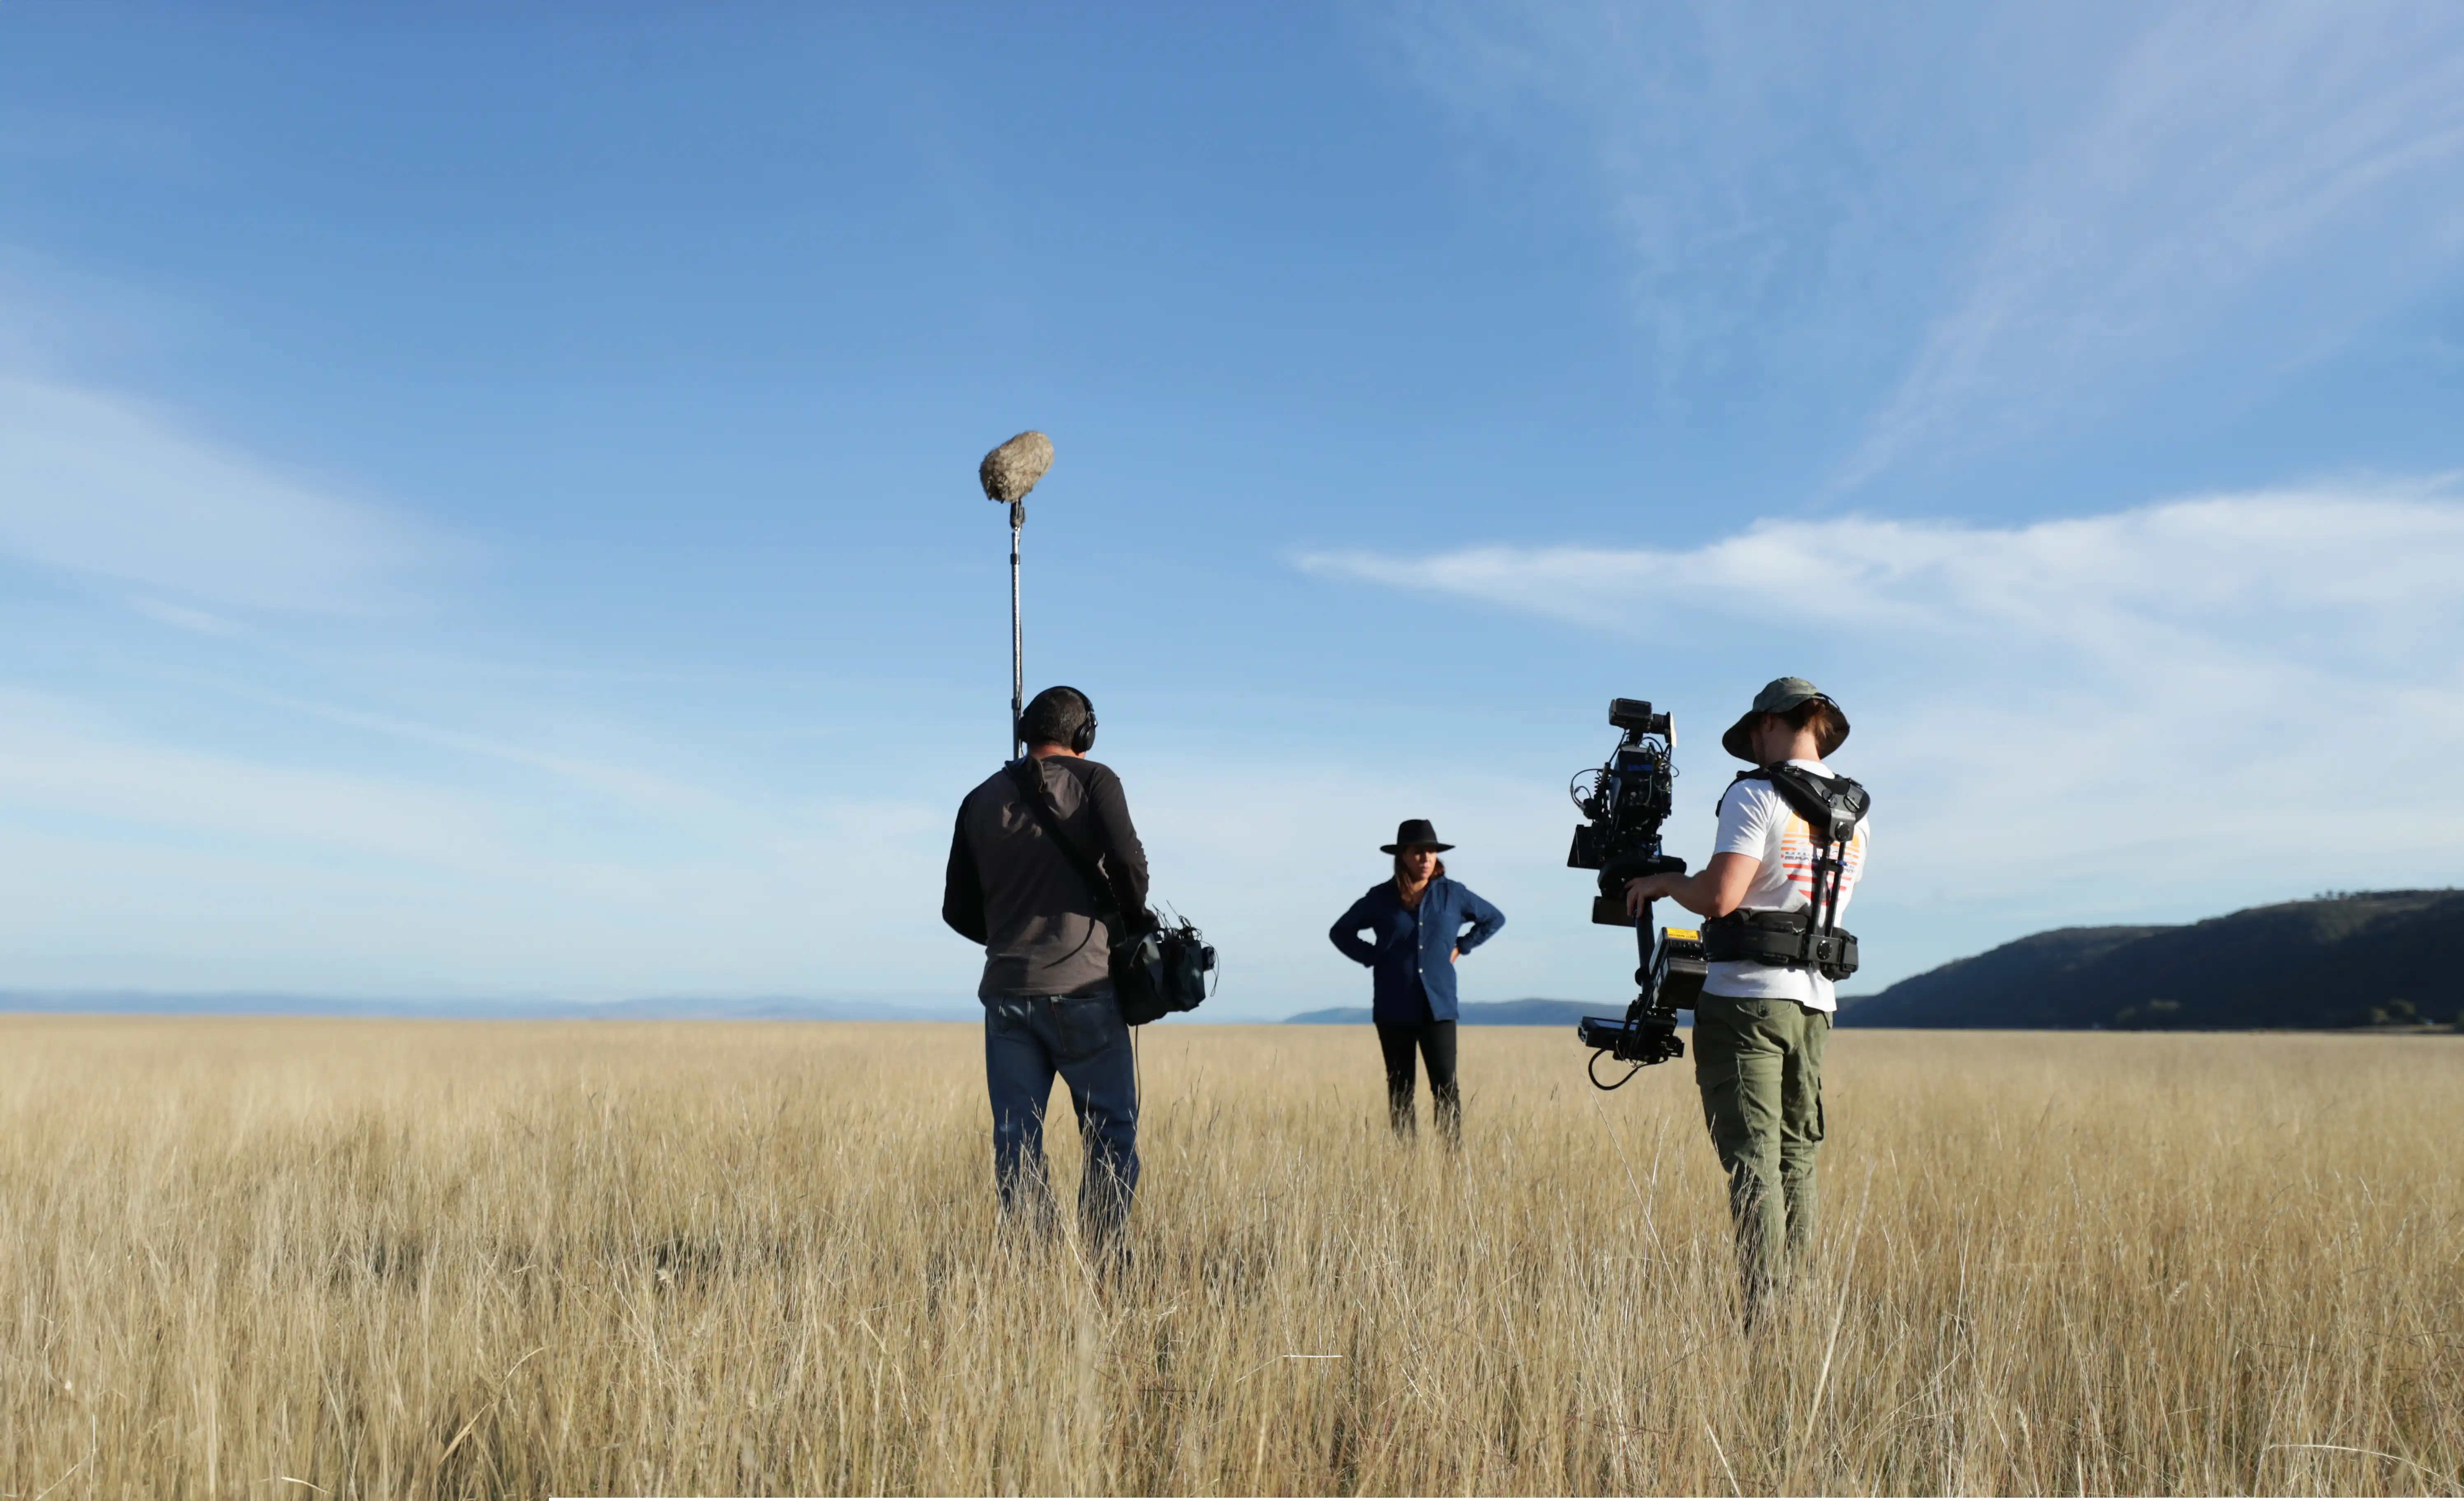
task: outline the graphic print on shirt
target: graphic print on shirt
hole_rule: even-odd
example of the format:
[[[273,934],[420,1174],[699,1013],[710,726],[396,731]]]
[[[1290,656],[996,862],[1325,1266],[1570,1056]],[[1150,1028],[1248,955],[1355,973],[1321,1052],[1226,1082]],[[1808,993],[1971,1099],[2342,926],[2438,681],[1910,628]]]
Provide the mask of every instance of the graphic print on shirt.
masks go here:
[[[1809,823],[1791,811],[1780,836],[1778,865],[1788,884],[1800,899],[1790,904],[1791,908],[1812,905],[1815,873],[1814,863],[1817,850]],[[1865,827],[1860,821],[1843,855],[1839,886],[1840,905],[1844,906],[1860,874],[1864,857]]]

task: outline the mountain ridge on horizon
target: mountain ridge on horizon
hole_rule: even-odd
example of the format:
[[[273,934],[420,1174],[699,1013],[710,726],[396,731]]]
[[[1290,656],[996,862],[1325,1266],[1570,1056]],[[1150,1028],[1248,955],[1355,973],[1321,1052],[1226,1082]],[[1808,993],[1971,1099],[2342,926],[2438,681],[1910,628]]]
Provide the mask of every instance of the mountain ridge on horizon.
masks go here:
[[[2464,977],[2453,959],[2464,938],[2464,891],[2450,888],[2343,893],[2244,909],[2189,923],[2061,928],[2034,934],[1901,981],[1870,996],[1842,998],[1839,1026],[1863,1027],[2203,1030],[2285,1029],[2324,1030],[2437,1026],[2464,1030]]]

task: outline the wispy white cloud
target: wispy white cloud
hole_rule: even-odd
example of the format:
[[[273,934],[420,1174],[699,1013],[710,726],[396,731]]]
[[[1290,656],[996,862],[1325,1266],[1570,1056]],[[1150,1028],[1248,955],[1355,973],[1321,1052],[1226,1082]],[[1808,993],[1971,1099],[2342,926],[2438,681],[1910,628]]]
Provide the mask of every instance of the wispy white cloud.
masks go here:
[[[197,435],[175,419],[137,402],[47,377],[0,371],[0,552],[33,563],[156,590],[175,599],[224,607],[353,613],[398,605],[423,575],[457,558],[458,546],[396,513],[308,484],[237,449]]]
[[[2336,348],[2464,259],[2464,9],[2395,2],[2327,8],[2293,0],[2175,0],[2156,6],[1866,8],[1533,3],[1397,7],[1385,31],[1427,88],[1492,127],[1540,120],[1551,144],[1591,170],[1630,256],[1636,303],[1672,379],[1748,363],[1771,386],[1820,376],[1838,391],[1880,391],[1832,469],[1833,494],[1854,493],[1892,473],[2081,430],[2163,392],[2204,416]]]
[[[138,613],[181,629],[207,635],[238,635],[246,633],[247,628],[225,616],[174,602],[141,596],[129,600],[129,607]]]
[[[276,749],[206,748],[197,736],[151,732],[56,695],[0,688],[0,820],[18,857],[0,870],[0,938],[13,983],[199,988],[276,985],[333,993],[540,992],[601,998],[649,992],[731,993],[970,992],[968,953],[936,923],[949,811],[892,795],[824,799],[704,788],[662,772],[529,750],[509,740],[376,716],[325,716],[412,746],[477,755],[507,769],[491,777],[430,756],[336,755],[330,745]]]
[[[1993,448],[2112,408],[2198,354],[2242,364],[2241,380],[2272,376],[2333,348],[2464,255],[2464,10],[2408,4],[2340,7],[2233,2],[2171,7],[2123,52],[2080,117],[2044,141],[1992,215],[1972,262],[1837,478],[1852,487],[1911,457]]]
[[[563,994],[911,991],[935,983],[967,994],[964,945],[940,942],[935,916],[949,814],[897,795],[818,797],[674,770],[697,749],[665,729],[606,713],[600,737],[539,732],[544,716],[507,702],[500,667],[460,660],[406,671],[385,651],[312,649],[277,617],[394,611],[468,561],[465,544],[199,430],[172,410],[49,373],[57,339],[29,342],[15,307],[0,324],[0,558],[93,580],[95,601],[227,643],[209,675],[165,668],[130,692],[30,662],[20,682],[0,684],[0,822],[19,858],[0,870],[0,941],[13,984],[294,987],[331,993],[541,991]],[[369,634],[399,651],[412,637],[384,627]],[[657,675],[597,668],[594,680]]]
[[[1817,601],[1826,630],[1966,641],[1990,627],[2004,651],[2025,643],[2056,643],[2109,659],[2141,656],[2152,641],[2189,631],[2221,653],[2242,643],[2264,655],[2338,653],[2341,661],[2413,660],[2426,641],[2450,639],[2464,617],[2464,596],[2452,584],[2464,561],[2464,509],[2435,483],[2384,488],[2317,488],[2194,498],[2108,515],[2048,520],[2009,528],[1859,517],[1765,521],[1694,550],[1488,546],[1416,558],[1359,552],[1306,554],[1297,561],[1308,571],[1464,597],[1581,623],[1615,624],[1680,608],[1711,608],[1749,618],[1768,610],[1775,590]]]
[[[2464,833],[2464,809],[2431,796],[2464,725],[2464,502],[2436,486],[2329,487],[2201,497],[2113,514],[2004,528],[1853,519],[1771,520],[1693,550],[1484,547],[1427,556],[1318,555],[1300,560],[1312,572],[1485,603],[1677,649],[1739,697],[1782,661],[1840,690],[1859,725],[1847,762],[1877,786],[1883,826],[1875,911],[1916,896],[1960,912],[1964,945],[2054,922],[2208,912],[2333,885],[2447,884]]]
[[[124,734],[55,696],[0,690],[0,810],[36,814],[47,820],[97,818],[124,830],[186,836],[240,837],[278,849],[468,870],[508,859],[517,849],[510,831],[472,799],[382,778],[207,752]]]

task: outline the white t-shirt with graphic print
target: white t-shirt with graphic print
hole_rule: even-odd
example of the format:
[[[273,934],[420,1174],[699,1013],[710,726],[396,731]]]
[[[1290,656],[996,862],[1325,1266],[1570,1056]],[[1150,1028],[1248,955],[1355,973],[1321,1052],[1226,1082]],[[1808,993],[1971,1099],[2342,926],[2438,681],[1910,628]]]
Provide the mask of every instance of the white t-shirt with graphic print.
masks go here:
[[[1734,782],[1723,796],[1713,854],[1741,853],[1760,862],[1740,905],[1746,909],[1793,911],[1810,906],[1815,850],[1812,829],[1768,780]],[[1712,961],[1705,987],[1707,992],[1730,998],[1789,999],[1829,1013],[1837,1010],[1836,985],[1813,971],[1744,960]],[[1869,819],[1861,820],[1843,858],[1838,905],[1843,916],[1862,871],[1869,846]],[[1830,770],[1818,761],[1793,760],[1789,763],[1827,777]]]

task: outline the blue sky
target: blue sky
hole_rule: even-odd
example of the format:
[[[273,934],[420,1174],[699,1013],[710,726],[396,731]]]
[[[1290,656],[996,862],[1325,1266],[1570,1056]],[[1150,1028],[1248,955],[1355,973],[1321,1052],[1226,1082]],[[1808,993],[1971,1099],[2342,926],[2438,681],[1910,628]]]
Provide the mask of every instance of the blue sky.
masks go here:
[[[1323,939],[1401,817],[1430,816],[1510,925],[1463,973],[1466,996],[1620,998],[1630,960],[1564,867],[1567,776],[1607,750],[1606,699],[1646,695],[1679,715],[1680,850],[1699,859],[1727,764],[1715,738],[1766,678],[1806,673],[1842,699],[1858,728],[1837,763],[1875,788],[1877,855],[1857,913],[1876,983],[2053,924],[2186,919],[2323,889],[2453,883],[2464,819],[2440,794],[2464,714],[2464,10],[2419,5],[1076,7],[0,9],[0,987],[270,988],[364,997],[796,995],[935,1004],[969,994],[975,959],[935,918],[951,808],[1006,750],[1005,529],[972,482],[982,451],[1031,425],[1059,450],[1027,523],[1028,676],[1089,690],[1170,898],[1225,949],[1225,1018],[1359,1001],[1366,983]]]

